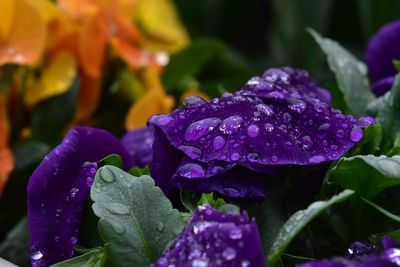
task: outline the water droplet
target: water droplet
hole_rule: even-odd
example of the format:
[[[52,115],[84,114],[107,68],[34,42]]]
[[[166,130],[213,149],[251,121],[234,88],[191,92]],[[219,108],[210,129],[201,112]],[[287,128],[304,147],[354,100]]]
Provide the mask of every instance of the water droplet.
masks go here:
[[[303,147],[304,149],[308,149],[312,147],[313,146],[313,142],[310,137],[311,136],[305,135],[307,136],[303,136],[302,139]]]
[[[281,92],[277,91],[273,91],[269,93],[265,96],[268,98],[279,99],[284,99],[284,95]]]
[[[110,183],[114,181],[115,179],[114,175],[110,168],[106,167],[104,167],[99,170],[99,174],[102,179],[103,180]]]
[[[259,134],[259,127],[257,125],[254,124],[250,125],[247,129],[247,133],[249,137],[253,137],[254,138],[258,136]]]
[[[165,226],[163,222],[158,222],[157,226],[157,230],[160,231],[160,232],[164,230]]]
[[[224,194],[230,197],[240,197],[241,195],[240,191],[234,188],[224,188]]]
[[[273,109],[269,105],[263,104],[257,104],[256,107],[257,110],[262,113],[268,116],[272,116],[274,113]]]
[[[324,161],[325,159],[325,157],[323,156],[314,156],[310,158],[309,161],[311,163],[312,163],[316,164]]]
[[[74,198],[79,191],[79,189],[77,188],[72,188],[70,191],[70,197],[73,198]]]
[[[352,130],[350,132],[350,140],[354,142],[357,142],[361,140],[363,136],[363,131],[360,127],[356,126],[353,126]]]
[[[211,132],[217,125],[221,123],[221,120],[217,118],[208,118],[206,119],[205,119],[194,122],[188,126],[184,134],[184,139],[187,141],[194,141]]]
[[[208,260],[206,259],[194,259],[192,262],[192,267],[207,267],[208,265]]]
[[[70,239],[70,243],[73,245],[75,245],[77,242],[77,238],[75,237],[71,237]]]
[[[173,119],[170,115],[166,115],[165,114],[161,115],[155,115],[150,118],[149,122],[158,126],[165,126],[169,124]]]
[[[229,237],[234,240],[237,240],[242,238],[243,234],[241,230],[242,229],[236,228],[229,231]]]
[[[330,149],[335,150],[335,152],[338,148],[338,146],[333,144],[331,146],[330,144]]]
[[[249,267],[250,266],[250,262],[247,260],[242,260],[241,263],[241,267]]]
[[[265,127],[265,128],[268,132],[272,132],[274,128],[274,126],[270,123],[266,123],[264,127]]]
[[[207,103],[207,101],[202,98],[198,96],[189,96],[185,98],[184,99],[182,102],[183,106],[190,109],[191,108],[193,108],[201,106]]]
[[[227,247],[227,249],[226,247],[222,253],[222,256],[224,259],[229,261],[234,259],[236,256],[236,251],[235,249],[231,247]]]
[[[91,187],[93,185],[93,181],[94,181],[93,177],[87,177],[86,179],[86,183],[88,187]]]
[[[240,154],[236,152],[232,153],[232,154],[230,158],[232,159],[230,160],[236,161],[240,159]]]
[[[38,250],[36,251],[31,252],[30,258],[35,261],[37,261],[43,258],[43,255],[41,251]]]
[[[283,113],[282,118],[285,123],[289,123],[292,119],[292,117],[288,112],[284,112],[286,113]]]
[[[178,149],[179,149],[185,153],[188,156],[193,159],[199,159],[201,157],[202,153],[202,152],[199,148],[191,146],[179,146]]]
[[[247,155],[247,159],[251,162],[256,162],[258,160],[259,156],[259,154],[257,153],[248,153]]]
[[[221,149],[222,149],[225,144],[225,139],[221,136],[216,136],[213,141],[213,148],[216,152],[217,151]]]
[[[199,165],[194,163],[188,163],[182,166],[177,170],[177,174],[183,177],[192,178],[202,178],[205,176],[205,172],[203,168]]]
[[[272,155],[271,158],[271,159],[273,162],[277,162],[278,161],[278,157],[276,155]]]
[[[193,232],[196,236],[197,235],[201,233],[205,230],[213,225],[211,222],[203,221],[196,223],[193,227]],[[205,207],[204,210],[206,209]]]
[[[227,118],[223,121],[219,128],[223,133],[229,135],[234,133],[238,131],[238,130],[241,126],[243,121],[243,118],[239,116],[235,115]]]
[[[216,166],[211,169],[211,173],[214,174],[222,173],[224,170],[224,168],[220,166]]]
[[[344,135],[344,131],[342,129],[338,129],[340,130],[337,130],[336,135],[338,138],[342,138]]]
[[[289,100],[288,98],[289,105],[289,109],[297,113],[302,114],[306,110],[307,106],[307,105],[303,100],[294,98],[290,98]]]
[[[324,131],[329,129],[330,128],[330,124],[328,123],[323,123],[325,124],[321,124],[318,128],[319,131]]]
[[[321,113],[325,113],[325,114],[329,111],[328,107],[325,103],[321,102],[318,102],[314,104],[314,108],[317,112]]]
[[[110,220],[106,221],[108,222],[116,233],[121,234],[125,232],[125,228],[121,224],[114,220]]]

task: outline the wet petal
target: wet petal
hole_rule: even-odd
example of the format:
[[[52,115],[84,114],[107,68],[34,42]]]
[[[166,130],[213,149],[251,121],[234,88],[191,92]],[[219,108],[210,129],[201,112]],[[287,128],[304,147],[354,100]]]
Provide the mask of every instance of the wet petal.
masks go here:
[[[152,169],[153,178],[161,185],[167,183],[161,179],[167,179],[180,188],[196,191],[204,186],[196,187],[195,183],[205,183],[206,178],[210,189],[225,192],[223,188],[216,189],[214,182],[233,167],[238,166],[246,168],[249,173],[275,176],[280,166],[295,165],[313,165],[339,159],[363,137],[363,129],[374,121],[370,118],[356,119],[352,116],[343,114],[329,105],[331,98],[329,93],[314,82],[306,72],[286,68],[267,71],[263,76],[251,79],[244,89],[234,94],[226,94],[220,98],[207,102],[199,98],[191,98],[184,102],[184,108],[176,110],[170,114],[154,116],[148,123],[160,129],[165,136],[162,142],[157,142],[157,133],[154,151],[162,151],[167,147],[171,154],[171,145],[175,150],[177,162],[174,166],[168,166],[169,170],[174,169],[173,174],[167,173],[157,176],[160,172],[157,168],[165,169],[165,164],[158,162]],[[178,170],[188,163],[202,167],[193,173]],[[230,182],[235,189],[235,179],[229,179],[223,183],[227,188]],[[248,182],[250,187],[261,183]],[[210,171],[216,167],[221,171],[216,172]],[[252,192],[262,192],[261,188]]]
[[[127,132],[122,138],[121,142],[132,158],[133,160],[133,164],[138,167],[142,168],[151,164],[152,158],[152,147],[154,140],[154,131],[153,127],[147,127],[138,129]]]
[[[188,224],[181,234],[180,234],[167,252],[151,266],[155,267],[172,266],[208,266],[208,264],[219,266],[250,266],[259,267],[264,266],[264,262],[261,241],[255,221],[249,219],[246,213],[242,215],[224,214],[214,209],[207,206],[200,206],[194,213]]]
[[[378,81],[387,77],[396,75],[397,72],[393,64],[393,60],[400,59],[400,35],[398,34],[400,30],[400,20],[395,21],[385,25],[371,38],[368,44],[366,51],[366,61],[369,70],[369,74],[373,80]]]
[[[7,25],[1,29],[3,34],[8,34],[1,39],[0,40],[0,65],[9,63],[22,64],[36,64],[44,49],[47,33],[47,27],[44,19],[36,9],[28,1],[22,0],[17,0],[13,6],[8,8],[14,9],[14,14],[12,20],[12,31]],[[5,12],[9,12],[13,13],[11,9]],[[18,19],[14,19],[14,16],[18,16]]]
[[[128,168],[132,166],[131,159],[118,140],[107,131],[86,127],[78,127],[71,130],[64,139],[62,143],[48,154],[29,179],[28,188],[28,218],[31,241],[31,261],[33,266],[48,266],[54,263],[71,257],[78,240],[78,229],[85,202],[88,196],[93,179],[97,169],[97,162],[106,156],[115,153],[121,155],[124,162],[124,166]]]

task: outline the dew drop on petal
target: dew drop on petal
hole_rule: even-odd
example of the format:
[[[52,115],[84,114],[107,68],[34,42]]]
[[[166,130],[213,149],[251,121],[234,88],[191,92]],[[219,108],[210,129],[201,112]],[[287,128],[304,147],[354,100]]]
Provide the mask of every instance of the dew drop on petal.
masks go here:
[[[199,159],[201,157],[202,153],[202,152],[199,148],[191,146],[179,146],[178,149],[182,151],[188,156],[193,159]]]
[[[232,153],[232,154],[230,158],[232,159],[230,160],[236,161],[240,159],[240,154],[236,152]]]
[[[190,109],[191,108],[193,108],[201,106],[207,103],[207,101],[202,98],[198,96],[189,96],[185,98],[184,99],[182,102],[183,106]]]
[[[273,108],[265,104],[257,104],[256,107],[257,110],[262,113],[268,116],[272,116],[274,113]]]
[[[350,132],[350,140],[354,142],[357,142],[361,140],[363,136],[363,131],[360,127],[356,126],[353,126],[352,130]]]
[[[304,112],[307,107],[307,105],[303,100],[299,99],[292,98],[288,100],[289,104],[289,109],[295,112],[300,114]]]
[[[102,168],[101,170],[100,168],[99,174],[102,179],[103,180],[110,183],[114,181],[115,179],[114,175],[110,169],[108,168]]]
[[[169,124],[173,119],[171,116],[167,115],[155,115],[150,118],[149,122],[158,126],[165,126]]]
[[[340,130],[337,130],[336,135],[338,138],[342,138],[344,135],[344,131],[342,129],[338,129]]]
[[[225,144],[225,139],[221,136],[216,136],[213,141],[213,148],[216,152],[217,151],[221,149],[222,149]]]
[[[72,188],[70,191],[70,197],[73,198],[74,198],[79,191],[79,189],[77,188]]]
[[[258,136],[259,134],[259,127],[257,125],[254,124],[250,125],[247,129],[247,133],[249,137],[253,137],[254,138]]]
[[[272,132],[274,130],[274,126],[270,123],[266,123],[264,127],[265,127],[265,128],[268,132]]]
[[[310,158],[309,161],[311,163],[312,163],[316,164],[324,161],[325,159],[325,157],[323,156],[314,156]]]
[[[228,247],[224,249],[222,253],[222,257],[226,260],[228,261],[232,260],[236,258],[236,254],[237,254],[235,249],[231,247]]]
[[[229,231],[229,237],[234,240],[237,240],[242,238],[243,234],[240,228],[235,228]]]
[[[199,165],[194,163],[188,163],[184,165],[183,165],[177,170],[177,174],[184,177],[191,178],[202,178],[205,176],[205,172],[203,168]]]
[[[292,119],[292,117],[288,112],[284,112],[286,113],[283,113],[282,118],[285,123],[289,123]]]
[[[221,132],[225,134],[230,135],[238,131],[242,124],[243,120],[243,118],[239,116],[235,115],[227,118],[222,122],[219,128],[221,131]]]
[[[184,134],[184,139],[187,141],[194,141],[209,133],[219,124],[220,124],[221,120],[217,118],[207,118],[202,120],[201,120],[191,123],[187,128]]]

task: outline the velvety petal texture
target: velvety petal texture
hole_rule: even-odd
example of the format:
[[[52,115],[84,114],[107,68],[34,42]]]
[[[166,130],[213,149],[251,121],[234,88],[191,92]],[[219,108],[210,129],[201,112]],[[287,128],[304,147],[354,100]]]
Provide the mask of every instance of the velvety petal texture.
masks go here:
[[[118,139],[105,130],[86,127],[76,127],[69,131],[62,143],[48,154],[30,177],[28,184],[28,215],[29,231],[31,239],[31,246],[30,257],[32,266],[47,266],[71,257],[78,240],[78,229],[83,211],[97,168],[98,161],[111,154],[118,154],[122,157],[125,168],[132,167],[132,160]]]
[[[241,215],[231,214],[225,214],[207,206],[200,206],[194,213],[188,224],[181,234],[176,239],[167,252],[151,266],[153,267],[180,266],[213,266],[236,267],[240,266],[245,267],[264,267],[263,251],[257,226],[254,220],[250,220],[246,212]]]
[[[139,128],[141,129],[132,130],[128,132],[122,137],[121,142],[132,158],[135,166],[142,168],[151,164],[152,158],[152,147],[154,140],[154,131],[153,127]]]
[[[393,64],[394,59],[400,60],[400,19],[383,26],[369,41],[366,51],[366,62],[368,66],[370,77],[377,83],[373,85],[374,92],[379,95],[383,95],[386,91],[390,90],[392,84],[388,83],[392,80],[389,78],[395,76],[397,72]]]
[[[313,165],[338,159],[363,138],[363,129],[375,121],[368,117],[357,119],[350,115],[345,115],[330,106],[331,96],[329,92],[321,87],[310,77],[306,71],[289,68],[269,69],[260,77],[254,77],[239,91],[233,94],[228,93],[209,102],[197,97],[190,97],[184,100],[184,108],[176,110],[170,114],[153,116],[148,123],[155,127],[155,138],[153,154],[152,175],[158,184],[168,195],[172,195],[174,186],[192,191],[217,191],[230,197],[263,197],[262,178],[268,175],[277,175],[282,168],[289,165]]]

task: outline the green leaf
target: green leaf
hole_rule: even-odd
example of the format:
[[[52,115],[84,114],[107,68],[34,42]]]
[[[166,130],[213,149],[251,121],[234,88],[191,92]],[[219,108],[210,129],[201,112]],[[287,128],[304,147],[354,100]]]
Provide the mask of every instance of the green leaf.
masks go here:
[[[394,214],[388,211],[376,204],[371,201],[368,200],[364,198],[361,198],[364,202],[368,204],[380,212],[387,217],[399,223],[400,223],[400,216]]]
[[[110,154],[112,155],[109,155],[99,161],[99,166],[111,165],[122,169],[123,167],[123,163],[122,159],[119,155],[115,154]]]
[[[29,259],[27,251],[29,250],[29,237],[27,219],[28,218],[24,217],[15,225],[7,235],[5,239],[1,242],[0,247],[0,255],[7,260],[19,266],[29,266]]]
[[[50,266],[53,267],[79,267],[83,266],[88,267],[101,267],[105,265],[105,261],[106,259],[104,251],[105,250],[101,247],[97,247],[82,255],[63,261],[53,265]]]
[[[160,188],[156,187],[153,180],[150,176],[145,176],[135,177],[113,166],[102,166],[97,173],[91,191],[91,198],[94,202],[93,207],[94,213],[100,218],[99,223],[99,230],[102,237],[105,242],[104,246],[107,256],[114,265],[119,266],[147,266],[159,258],[170,243],[183,228],[184,224],[179,211],[173,209],[171,202],[165,197]]]
[[[393,60],[393,64],[394,64],[396,69],[400,72],[400,60]]]
[[[321,37],[317,32],[309,28],[308,30],[326,55],[329,67],[335,73],[338,84],[343,94],[347,104],[352,114],[359,116],[367,114],[367,105],[376,98],[371,91],[367,76],[367,70],[366,66],[349,52],[338,44],[338,43],[330,39]]]
[[[400,229],[394,231],[381,233],[375,234],[370,235],[369,238],[370,242],[374,243],[375,244],[379,242],[383,239],[383,237],[387,236],[392,238],[398,242],[400,242]]]
[[[272,246],[269,250],[267,260],[267,265],[271,267],[275,266],[281,256],[292,241],[301,230],[317,216],[322,212],[331,206],[337,203],[344,201],[355,192],[351,190],[345,190],[340,193],[334,196],[326,201],[321,201],[313,202],[307,209],[298,211],[293,214],[284,224],[280,229],[276,237]]]
[[[393,146],[387,154],[389,156],[400,155],[400,135],[399,138],[398,136],[394,142]]]
[[[223,51],[226,47],[220,42],[215,40],[209,39],[202,39],[194,42],[189,46],[177,54],[171,57],[171,59],[165,70],[163,77],[163,84],[168,88],[181,88],[186,81],[200,73],[210,59],[211,59],[219,53]]]
[[[210,193],[203,193],[197,205],[199,206],[204,204],[208,203],[211,207],[219,209],[217,208],[219,208],[225,204],[225,201],[221,198],[219,198],[215,199],[212,192]]]
[[[381,124],[384,131],[384,141],[386,141],[383,148],[391,147],[393,141],[397,139],[400,135],[400,119],[399,121],[400,115],[400,74],[396,76],[395,82],[385,103],[383,106],[383,108],[379,114],[377,119]]]
[[[376,117],[384,108],[387,102],[390,97],[391,92],[389,91],[384,95],[380,97],[377,98],[368,104],[367,108],[369,116],[370,115]]]
[[[64,133],[65,129],[72,119],[75,113],[77,101],[77,95],[79,86],[79,82],[77,79],[66,93],[45,100],[36,106],[32,115],[32,136],[34,140],[44,142],[53,146],[57,145],[60,141]]]
[[[335,167],[331,170],[330,177],[330,181],[334,182],[345,188],[353,190],[361,196],[367,199],[371,199],[385,189],[392,186],[400,184],[400,156],[392,156],[394,157],[366,155],[368,156],[356,156],[348,158],[342,158]]]
[[[149,166],[145,166],[144,168],[134,167],[129,170],[128,173],[134,176],[150,175],[150,171]]]

